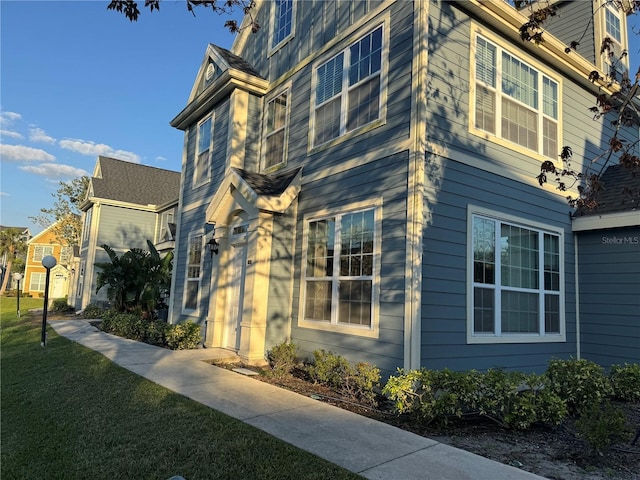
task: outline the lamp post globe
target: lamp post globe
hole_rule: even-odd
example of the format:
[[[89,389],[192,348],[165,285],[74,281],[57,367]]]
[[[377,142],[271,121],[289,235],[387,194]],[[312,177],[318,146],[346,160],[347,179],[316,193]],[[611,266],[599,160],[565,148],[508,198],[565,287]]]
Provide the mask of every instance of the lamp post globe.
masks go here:
[[[46,326],[48,306],[48,299],[50,276],[50,271],[57,263],[55,257],[49,255],[42,258],[42,264],[46,271],[45,287],[44,296],[44,302],[43,315],[41,335],[41,345],[43,348],[46,344]]]

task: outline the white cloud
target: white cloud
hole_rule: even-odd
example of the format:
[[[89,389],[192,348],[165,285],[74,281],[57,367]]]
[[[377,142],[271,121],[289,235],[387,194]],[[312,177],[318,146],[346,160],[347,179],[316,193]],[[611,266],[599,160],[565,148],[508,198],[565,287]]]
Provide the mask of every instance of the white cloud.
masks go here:
[[[39,142],[51,144],[55,143],[56,139],[46,134],[46,133],[43,129],[36,127],[31,127],[29,133],[30,131],[29,137],[30,141],[35,142]]]
[[[19,167],[21,170],[53,179],[69,178],[70,179],[85,175],[89,175],[87,171],[72,166],[52,163],[44,163],[37,165],[31,165]]]
[[[121,150],[116,150],[109,146],[104,144],[96,144],[95,142],[76,139],[65,139],[59,141],[60,147],[86,155],[93,156],[101,155],[136,163],[140,163],[140,156],[132,152]]]
[[[18,132],[10,130],[1,129],[0,132],[0,136],[3,137],[7,137],[17,139],[24,139],[23,135]]]
[[[0,192],[0,197],[8,197],[12,195],[6,192]]]
[[[167,160],[166,158],[161,156],[157,156],[155,159],[155,161],[159,162],[163,162]]]
[[[20,145],[8,145],[0,144],[0,157],[4,160],[8,161],[27,162],[31,161],[38,162],[54,162],[56,157],[43,150]]]
[[[19,120],[23,117],[19,113],[11,112],[6,112],[6,111],[0,113],[0,126],[4,126],[5,127],[11,125],[14,121]]]

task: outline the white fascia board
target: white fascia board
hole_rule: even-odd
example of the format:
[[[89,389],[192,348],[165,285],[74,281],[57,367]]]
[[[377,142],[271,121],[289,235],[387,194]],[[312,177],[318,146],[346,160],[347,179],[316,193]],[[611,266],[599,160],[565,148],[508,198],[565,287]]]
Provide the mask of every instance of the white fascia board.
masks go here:
[[[635,210],[626,212],[604,214],[600,215],[589,215],[587,216],[574,218],[572,222],[572,231],[576,232],[607,229],[625,227],[635,227],[640,226],[640,211]]]

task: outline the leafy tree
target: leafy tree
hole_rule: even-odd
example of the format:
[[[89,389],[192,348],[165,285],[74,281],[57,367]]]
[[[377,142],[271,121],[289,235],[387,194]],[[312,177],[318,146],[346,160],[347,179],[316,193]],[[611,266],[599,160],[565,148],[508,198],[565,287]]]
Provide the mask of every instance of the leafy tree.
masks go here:
[[[12,265],[15,259],[16,255],[27,252],[27,245],[23,238],[21,229],[15,228],[7,228],[0,231],[0,256],[6,255],[7,261],[6,266],[6,270],[0,291],[0,295],[5,292],[8,282],[12,272]]]
[[[57,239],[61,244],[69,246],[74,246],[79,244],[82,231],[82,218],[80,205],[85,199],[89,183],[89,176],[83,176],[74,179],[68,182],[59,182],[59,189],[51,195],[56,199],[53,208],[41,208],[40,213],[37,217],[30,217],[35,223],[45,228],[49,227],[55,223],[53,231]]]
[[[141,309],[149,319],[153,314],[155,308],[162,304],[164,297],[170,288],[173,253],[161,257],[151,242],[147,240],[149,251],[138,248],[131,249],[120,256],[107,244],[100,245],[108,254],[110,261],[94,265],[100,269],[97,276],[97,282],[96,293],[106,286],[108,298],[114,302],[114,308],[119,311]]]
[[[224,15],[232,14],[236,8],[242,9],[243,13],[250,17],[250,26],[253,32],[256,32],[260,27],[253,17],[253,11],[256,3],[252,0],[185,0],[187,10],[195,16],[195,7],[201,7],[209,9],[217,14]],[[111,0],[107,8],[122,14],[132,22],[137,21],[141,13],[136,0]],[[225,27],[232,33],[236,33],[241,30],[236,20],[230,19],[225,22]],[[149,9],[149,11],[160,10],[160,0],[145,0],[144,7]]]

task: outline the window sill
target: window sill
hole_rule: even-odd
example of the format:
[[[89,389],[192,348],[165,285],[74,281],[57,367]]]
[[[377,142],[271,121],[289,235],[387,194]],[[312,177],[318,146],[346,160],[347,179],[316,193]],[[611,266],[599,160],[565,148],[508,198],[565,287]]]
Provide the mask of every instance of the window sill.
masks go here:
[[[487,335],[483,336],[479,335],[467,335],[467,344],[508,344],[531,343],[562,343],[566,342],[566,334],[550,334],[542,336],[535,334],[529,335],[509,335],[497,336]]]
[[[372,328],[366,327],[350,326],[342,324],[337,325],[319,321],[307,320],[298,320],[298,327],[303,328],[325,331],[339,334],[350,335],[368,338],[379,338],[379,329],[377,325]]]
[[[311,147],[308,153],[311,155],[332,147],[357,136],[361,135],[386,124],[386,119],[378,119],[368,124],[346,133],[346,134],[337,137],[324,143]],[[310,144],[312,144],[312,138],[310,138]]]

